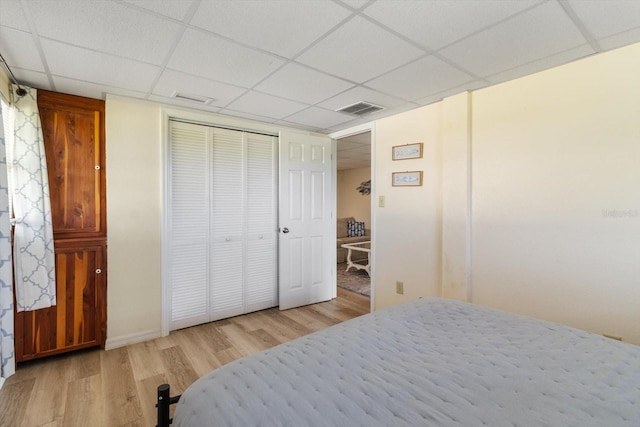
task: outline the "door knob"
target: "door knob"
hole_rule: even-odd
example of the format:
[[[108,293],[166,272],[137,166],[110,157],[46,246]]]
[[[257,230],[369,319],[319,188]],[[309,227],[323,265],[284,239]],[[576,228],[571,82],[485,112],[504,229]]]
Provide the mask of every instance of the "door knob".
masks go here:
[[[289,229],[285,227],[285,228],[282,229],[282,232],[286,234],[289,233]]]

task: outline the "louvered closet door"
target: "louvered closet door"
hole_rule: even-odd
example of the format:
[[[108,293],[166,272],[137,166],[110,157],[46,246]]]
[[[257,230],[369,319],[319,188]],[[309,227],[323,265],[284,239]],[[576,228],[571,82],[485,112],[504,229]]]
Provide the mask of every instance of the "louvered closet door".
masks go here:
[[[247,151],[247,220],[246,283],[247,294],[246,298],[247,312],[278,306],[277,265],[277,205],[278,201],[276,160],[277,138],[270,136],[247,133]]]
[[[178,122],[170,122],[171,187],[169,191],[171,243],[172,317],[170,324],[172,330],[275,306],[277,305],[277,141],[276,137]]]
[[[225,129],[211,128],[213,136],[212,175],[212,233],[211,237],[212,249],[210,256],[211,268],[211,321],[242,314],[244,310],[245,291],[244,286],[244,238],[245,196],[244,133]]]
[[[169,125],[170,137],[170,187],[169,194],[171,210],[170,219],[170,240],[171,314],[170,329],[173,330],[202,323],[209,322],[209,296],[210,292],[209,279],[210,191],[210,149],[208,127],[171,121]]]
[[[275,157],[276,137],[223,129],[212,128],[213,141],[212,168],[212,241],[211,262],[212,268],[211,321],[267,308],[277,305],[277,285],[276,278],[277,252],[276,248],[277,226],[276,206],[277,202]]]

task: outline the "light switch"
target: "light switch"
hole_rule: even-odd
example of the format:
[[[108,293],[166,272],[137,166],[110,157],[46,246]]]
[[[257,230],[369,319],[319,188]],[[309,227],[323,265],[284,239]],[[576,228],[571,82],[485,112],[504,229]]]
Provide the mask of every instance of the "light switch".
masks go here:
[[[382,208],[383,207],[385,207],[385,197],[384,195],[380,195],[379,197],[379,201],[378,206]]]

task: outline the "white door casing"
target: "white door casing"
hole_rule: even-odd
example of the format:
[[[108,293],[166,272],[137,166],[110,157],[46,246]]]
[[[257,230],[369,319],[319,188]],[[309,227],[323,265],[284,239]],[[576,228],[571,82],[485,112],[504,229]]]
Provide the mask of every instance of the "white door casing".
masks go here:
[[[333,174],[334,142],[329,138],[288,131],[281,131],[279,139],[279,287],[279,306],[281,310],[328,300],[334,296],[335,286],[336,229],[333,214],[334,207]]]

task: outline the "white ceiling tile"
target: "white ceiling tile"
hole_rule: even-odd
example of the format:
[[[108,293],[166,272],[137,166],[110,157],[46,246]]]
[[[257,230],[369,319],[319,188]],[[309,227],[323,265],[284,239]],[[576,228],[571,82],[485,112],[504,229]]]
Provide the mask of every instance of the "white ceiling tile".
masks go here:
[[[346,106],[354,104],[361,101],[372,103],[387,108],[392,108],[402,104],[406,101],[390,96],[386,95],[365,87],[358,86],[318,104],[318,106],[335,111],[336,110]]]
[[[586,56],[593,54],[593,50],[587,43],[576,48],[565,51],[522,66],[486,77],[487,80],[494,84],[510,80],[551,68],[561,65]]]
[[[189,75],[176,71],[166,69],[153,90],[153,93],[165,97],[171,97],[176,91],[182,94],[189,95],[203,96],[214,100],[210,105],[224,106],[246,92],[246,89]]]
[[[285,98],[310,104],[314,104],[326,99],[354,86],[353,84],[294,63],[290,63],[270,76],[265,80],[256,86],[254,89],[271,94],[277,95]]]
[[[211,105],[207,105],[200,103],[182,100],[174,98],[169,98],[161,96],[155,95],[151,95],[147,98],[151,101],[157,102],[163,104],[179,107],[182,107],[201,111],[216,112],[220,111],[219,107]]]
[[[20,0],[0,0],[0,26],[4,26],[25,31],[29,31],[29,27],[23,12]]]
[[[599,40],[600,47],[603,49],[608,50],[617,48],[638,42],[640,39],[640,28],[630,30],[608,37]]]
[[[158,65],[163,63],[176,36],[179,28],[178,24],[139,11],[117,3],[100,1],[48,0],[29,0],[28,4],[38,32],[40,36],[76,45],[90,49]]]
[[[590,33],[597,39],[603,38],[629,30],[640,27],[640,1],[636,0],[627,0],[583,1],[569,0],[569,4],[579,18],[586,26]]]
[[[321,133],[322,129],[317,127],[304,125],[299,123],[295,123],[284,120],[273,121],[274,124],[302,130],[308,130],[306,131]]]
[[[328,128],[351,120],[354,118],[348,115],[315,107],[312,107],[307,109],[286,117],[286,120],[289,121],[319,128]]]
[[[397,2],[389,1],[377,1],[371,6],[365,9],[364,13],[401,34],[422,45],[432,49],[438,49],[480,30],[496,23],[540,2],[540,0],[522,0],[518,1],[488,0],[481,1],[473,0],[460,0],[456,1],[405,1],[400,8]]]
[[[414,100],[420,98],[442,91],[443,88],[455,87],[467,82],[474,80],[472,76],[457,69],[433,56],[428,56],[391,72],[385,75],[366,83],[366,85],[382,92],[395,94],[409,100]]]
[[[193,0],[125,0],[126,3],[129,3],[140,7],[163,15],[175,19],[182,21],[186,15],[193,3]]]
[[[556,2],[547,2],[535,8],[444,49],[440,53],[469,71],[482,77],[508,69],[514,68],[581,45],[585,43],[584,38],[564,11]]]
[[[10,66],[44,72],[45,70],[36,45],[30,33],[25,32],[5,27],[0,27],[0,52]]]
[[[281,119],[307,107],[307,105],[279,98],[273,96],[252,91],[247,93],[226,107],[228,109],[260,116],[277,119]]]
[[[324,130],[326,134],[330,135],[334,132],[342,131],[343,130],[348,130],[361,125],[370,123],[372,119],[366,119],[359,118],[361,119],[356,119],[350,122],[347,122],[343,124]]]
[[[336,76],[360,83],[364,82],[421,56],[424,52],[389,32],[360,17],[356,17],[335,31],[298,57],[297,61],[329,73]]]
[[[363,117],[363,119],[375,120],[409,111],[421,107],[414,102],[409,102],[395,107],[391,109],[379,111]]]
[[[241,43],[247,44],[290,58],[352,13],[347,9],[333,2],[318,0],[287,0],[281,1],[245,0],[243,1],[202,1],[192,20],[191,24],[224,36]]]
[[[118,57],[108,55],[44,39],[42,43],[50,70],[53,75],[99,84],[144,92],[150,90],[150,86],[158,73],[159,68],[152,65]]]
[[[338,0],[342,3],[346,5],[355,9],[358,9],[371,1],[369,0]]]
[[[39,89],[53,90],[46,73],[16,68],[12,68],[12,70],[16,76],[20,84],[23,85]]]
[[[256,121],[267,123],[273,123],[275,119],[268,117],[247,113],[234,110],[226,109],[222,109],[219,111],[221,115],[222,114],[230,116],[243,118]]]
[[[106,94],[110,94],[138,98],[145,98],[145,93],[129,90],[120,89],[99,84],[85,82],[61,77],[55,77],[54,75],[53,79],[56,91],[64,93],[72,93],[75,95],[99,99],[106,99]]]
[[[169,68],[204,77],[214,80],[249,88],[281,66],[285,62],[273,56],[249,49],[196,30],[187,30],[179,43],[175,53],[167,64]]]
[[[422,105],[422,106],[431,104],[439,101],[445,98],[462,93],[463,92],[476,90],[487,86],[490,84],[484,80],[477,80],[465,84],[460,86],[454,87],[438,93],[420,99],[415,101],[418,104]]]

